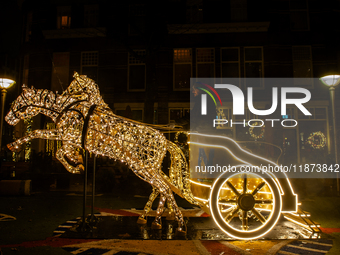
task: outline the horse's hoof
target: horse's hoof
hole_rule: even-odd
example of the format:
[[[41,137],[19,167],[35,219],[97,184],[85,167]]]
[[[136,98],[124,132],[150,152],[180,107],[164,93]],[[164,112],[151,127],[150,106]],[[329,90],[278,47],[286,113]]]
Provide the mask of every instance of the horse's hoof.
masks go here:
[[[78,164],[80,165],[76,165],[78,166],[76,167],[78,172],[80,173],[84,171],[84,166],[82,164]]]
[[[179,227],[179,228],[176,229],[176,235],[181,236],[186,236],[186,232],[187,233],[184,229]]]
[[[7,144],[8,149],[13,152],[17,152],[21,149],[16,145],[14,145],[11,143],[12,144]]]
[[[137,221],[137,224],[143,225],[147,224],[147,220],[141,217],[139,217]]]
[[[159,230],[162,229],[162,225],[160,223],[152,222],[151,227],[151,229],[155,229]]]

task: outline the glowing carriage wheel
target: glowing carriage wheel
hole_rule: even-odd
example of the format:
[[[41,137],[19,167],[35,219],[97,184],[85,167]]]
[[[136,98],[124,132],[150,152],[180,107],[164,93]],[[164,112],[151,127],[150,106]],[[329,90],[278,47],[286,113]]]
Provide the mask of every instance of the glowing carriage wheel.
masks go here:
[[[268,233],[275,225],[280,217],[282,204],[279,188],[276,182],[266,173],[238,173],[224,173],[216,180],[210,194],[209,205],[211,214],[217,224],[224,232],[233,237],[239,239],[256,239]]]

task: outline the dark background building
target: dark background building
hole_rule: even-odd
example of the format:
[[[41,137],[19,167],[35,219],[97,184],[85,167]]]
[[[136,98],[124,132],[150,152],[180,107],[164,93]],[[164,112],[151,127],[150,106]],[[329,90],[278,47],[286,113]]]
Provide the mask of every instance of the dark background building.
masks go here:
[[[328,74],[340,73],[339,18],[340,2],[336,0],[325,1],[307,0],[277,0],[273,1],[221,0],[113,1],[59,1],[26,1],[8,2],[2,24],[1,69],[16,74],[17,85],[9,93],[7,105],[20,93],[22,84],[63,92],[72,80],[74,72],[87,75],[96,81],[106,102],[116,114],[147,123],[162,124],[175,123],[187,126],[190,114],[190,92],[190,77],[211,77],[217,80],[222,77],[256,78],[318,78]],[[320,83],[315,83],[293,85],[306,88],[312,92],[312,100],[305,106],[314,114],[308,118],[295,108],[289,108],[286,117],[275,113],[275,119],[293,118],[298,120],[299,124],[296,128],[271,128],[266,126],[264,137],[258,140],[274,143],[285,151],[281,162],[332,162],[333,140],[330,121],[331,111],[328,88]],[[4,145],[15,137],[21,137],[26,131],[26,127],[32,125],[32,129],[41,128],[52,128],[54,124],[42,115],[14,129],[8,126],[3,131],[7,138],[2,141]],[[254,95],[257,107],[264,109],[271,104],[271,86],[258,82]],[[230,127],[226,125],[218,128],[215,132],[244,141],[253,141],[248,128]],[[57,144],[49,141],[39,140],[26,147],[28,160],[31,148],[37,152],[54,152]],[[328,140],[323,149],[314,149],[305,143],[311,133],[321,131]],[[227,118],[231,118],[232,103],[230,95],[224,97],[224,104],[219,109]],[[256,119],[248,112],[241,119]],[[336,113],[340,114],[340,104],[336,101]],[[241,82],[240,87],[245,93],[247,85]],[[17,155],[17,160],[24,160],[24,153]],[[336,98],[340,97],[340,87],[336,91]],[[340,117],[337,124],[340,133]]]

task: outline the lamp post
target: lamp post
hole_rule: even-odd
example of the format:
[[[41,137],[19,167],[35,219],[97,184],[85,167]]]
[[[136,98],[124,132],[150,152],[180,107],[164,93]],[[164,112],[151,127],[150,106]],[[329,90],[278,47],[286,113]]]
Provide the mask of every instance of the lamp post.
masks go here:
[[[335,156],[335,163],[338,164],[337,145],[336,124],[335,105],[335,86],[337,86],[340,82],[340,75],[328,75],[326,76],[320,78],[320,79],[323,84],[330,87],[329,88],[330,94],[332,107],[333,135],[334,150]],[[340,195],[339,173],[337,173],[337,195]]]
[[[1,111],[0,128],[0,152],[2,148],[2,135],[4,116],[4,112],[5,102],[7,90],[9,88],[15,84],[15,81],[11,79],[5,78],[0,78],[1,99],[1,104],[2,106]]]

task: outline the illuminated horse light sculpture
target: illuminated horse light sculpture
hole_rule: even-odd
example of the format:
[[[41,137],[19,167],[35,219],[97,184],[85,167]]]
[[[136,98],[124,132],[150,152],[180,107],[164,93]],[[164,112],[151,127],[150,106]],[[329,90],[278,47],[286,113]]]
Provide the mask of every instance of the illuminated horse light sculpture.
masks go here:
[[[173,143],[167,140],[161,132],[144,124],[126,119],[116,115],[111,111],[101,97],[96,83],[84,75],[80,76],[75,72],[75,78],[61,96],[47,90],[23,87],[23,91],[16,100],[5,119],[10,125],[16,125],[20,119],[30,118],[40,113],[50,117],[56,124],[56,128],[51,130],[36,130],[8,145],[9,149],[13,151],[19,150],[21,145],[33,139],[39,138],[44,139],[59,140],[63,142],[63,146],[56,152],[56,157],[70,173],[80,173],[83,169],[82,161],[78,154],[79,149],[84,149],[96,155],[108,156],[126,163],[138,177],[149,183],[153,186],[153,191],[144,209],[144,213],[138,218],[138,223],[146,224],[146,215],[150,210],[154,199],[160,194],[160,199],[155,220],[152,224],[152,228],[161,229],[161,216],[165,209],[164,204],[166,200],[178,223],[178,232],[186,232],[185,225],[182,214],[177,205],[173,195],[172,190],[176,191],[188,201],[197,205],[191,192],[188,169],[185,157],[180,149]],[[167,150],[171,155],[171,164],[168,178],[161,170],[161,164]]]

